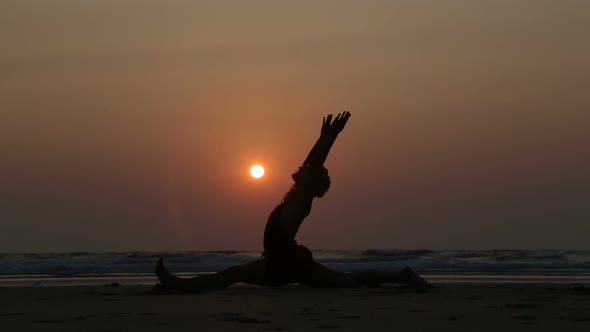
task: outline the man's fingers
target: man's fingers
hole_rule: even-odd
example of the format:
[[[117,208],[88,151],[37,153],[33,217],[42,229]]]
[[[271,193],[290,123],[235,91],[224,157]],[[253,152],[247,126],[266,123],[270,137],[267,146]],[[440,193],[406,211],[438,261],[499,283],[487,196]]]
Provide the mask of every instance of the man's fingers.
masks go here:
[[[350,117],[351,114],[348,112],[346,112],[344,118],[343,116],[343,120],[342,127],[344,127],[345,126],[347,122]]]
[[[327,117],[327,124],[330,125],[331,123],[332,118],[332,114],[329,114]]]
[[[339,113],[336,118],[333,124],[333,125],[337,132],[338,132],[342,131],[348,120],[350,116],[350,114],[348,111],[344,111],[346,112]]]
[[[344,118],[342,122],[342,128],[345,126],[349,118],[349,116],[345,118]]]
[[[343,112],[342,118],[341,116],[342,121],[346,122],[350,116],[350,113],[348,112]]]
[[[329,130],[332,130],[329,128],[334,128],[337,132],[341,131],[344,127],[351,115],[351,113],[347,111],[343,111],[345,112],[338,113],[332,122],[333,116],[333,114],[328,114],[327,116],[323,117],[322,128],[322,132]]]

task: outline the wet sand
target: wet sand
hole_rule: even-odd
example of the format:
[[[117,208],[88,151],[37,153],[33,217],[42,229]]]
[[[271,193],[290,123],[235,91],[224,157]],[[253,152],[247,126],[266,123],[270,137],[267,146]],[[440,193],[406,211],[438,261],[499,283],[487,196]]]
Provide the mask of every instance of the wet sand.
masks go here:
[[[590,284],[464,284],[452,283],[435,285],[428,292],[418,292],[409,288],[397,287],[347,289],[312,289],[296,286],[274,289],[238,285],[229,289],[201,294],[147,295],[148,286],[27,287],[0,287],[0,325],[3,331],[202,331],[394,331],[398,329],[416,331],[590,331]]]

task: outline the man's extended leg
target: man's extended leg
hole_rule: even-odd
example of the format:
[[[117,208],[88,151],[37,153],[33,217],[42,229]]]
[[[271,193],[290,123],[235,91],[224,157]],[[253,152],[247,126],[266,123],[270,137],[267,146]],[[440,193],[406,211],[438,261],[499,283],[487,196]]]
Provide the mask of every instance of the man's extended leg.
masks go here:
[[[376,286],[385,283],[398,283],[407,284],[418,287],[428,287],[427,281],[422,278],[407,267],[399,272],[388,272],[373,270],[367,270],[356,272],[342,272],[331,269],[315,261],[310,278],[302,283],[312,287],[339,288],[348,288],[364,286]]]
[[[235,266],[216,273],[198,276],[193,278],[180,278],[173,275],[164,267],[162,258],[159,259],[156,269],[156,274],[163,287],[186,292],[201,291],[217,289],[221,289],[235,283],[245,283],[261,285],[267,285],[269,284],[265,271],[265,264],[263,260],[258,260],[241,265]]]

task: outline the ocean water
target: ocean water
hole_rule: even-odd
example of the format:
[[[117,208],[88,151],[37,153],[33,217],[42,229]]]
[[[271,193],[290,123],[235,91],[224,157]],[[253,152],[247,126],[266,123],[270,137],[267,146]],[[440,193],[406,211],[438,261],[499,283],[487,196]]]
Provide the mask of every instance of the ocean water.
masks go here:
[[[590,251],[552,250],[387,250],[369,249],[361,251],[340,250],[314,251],[314,258],[319,262],[337,270],[346,271],[356,271],[366,269],[376,269],[390,271],[396,271],[408,266],[434,280],[449,281],[533,281],[537,280],[574,282],[583,281],[590,281]],[[155,282],[153,271],[158,257],[165,257],[167,267],[175,273],[187,276],[213,272],[260,258],[260,252],[238,251],[189,251],[187,252],[129,252],[95,253],[82,252],[68,253],[38,253],[0,254],[0,285],[26,285],[43,283],[56,285],[63,284],[89,284],[123,280],[133,283],[144,284]]]

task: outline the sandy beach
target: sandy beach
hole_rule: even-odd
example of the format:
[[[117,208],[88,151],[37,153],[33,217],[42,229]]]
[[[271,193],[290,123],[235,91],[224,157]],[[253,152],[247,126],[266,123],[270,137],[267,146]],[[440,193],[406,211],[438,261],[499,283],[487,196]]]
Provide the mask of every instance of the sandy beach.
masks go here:
[[[353,331],[391,331],[397,329],[416,331],[546,331],[585,331],[590,329],[590,284],[471,284],[450,283],[436,285],[426,292],[418,292],[410,288],[394,287],[350,289],[312,289],[296,286],[274,289],[240,285],[224,290],[198,294],[152,295],[145,293],[150,287],[134,286],[34,287],[0,287],[0,322],[3,331],[206,331],[301,331],[324,330]]]

